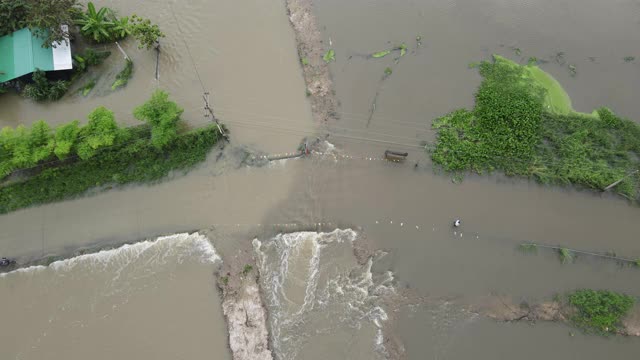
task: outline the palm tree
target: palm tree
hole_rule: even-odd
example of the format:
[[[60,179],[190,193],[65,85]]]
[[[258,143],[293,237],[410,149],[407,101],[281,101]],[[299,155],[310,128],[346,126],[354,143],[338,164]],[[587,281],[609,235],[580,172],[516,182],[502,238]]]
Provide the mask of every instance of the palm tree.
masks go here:
[[[112,12],[112,10],[106,7],[101,8],[99,11],[96,11],[94,4],[91,2],[88,3],[86,13],[82,13],[81,17],[76,20],[76,24],[81,26],[81,33],[85,36],[93,38],[97,43],[106,42],[112,40],[113,37],[110,31],[114,24],[110,19]]]

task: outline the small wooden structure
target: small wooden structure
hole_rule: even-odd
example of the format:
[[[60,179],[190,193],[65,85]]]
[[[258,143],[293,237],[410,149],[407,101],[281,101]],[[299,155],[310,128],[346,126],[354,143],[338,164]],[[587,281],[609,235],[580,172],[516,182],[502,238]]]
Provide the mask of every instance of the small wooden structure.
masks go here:
[[[386,150],[384,154],[386,160],[397,162],[402,162],[407,159],[405,158],[409,155],[408,154],[407,152],[400,152],[388,150]]]

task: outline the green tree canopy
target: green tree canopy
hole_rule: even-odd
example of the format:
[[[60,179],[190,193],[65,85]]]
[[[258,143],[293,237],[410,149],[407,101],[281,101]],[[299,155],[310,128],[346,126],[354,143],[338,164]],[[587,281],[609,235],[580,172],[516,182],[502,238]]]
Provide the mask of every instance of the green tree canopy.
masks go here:
[[[158,42],[161,37],[165,37],[165,34],[159,29],[158,25],[154,24],[148,19],[140,17],[134,14],[131,19],[132,24],[131,29],[131,34],[137,39],[139,44],[138,46],[140,49],[145,48],[148,50],[155,46]]]
[[[57,157],[61,160],[66,158],[74,149],[78,136],[80,132],[79,122],[75,120],[70,123],[61,126],[56,129],[55,138],[55,147],[54,152]]]
[[[169,100],[168,93],[161,90],[157,90],[152,95],[151,99],[134,110],[134,116],[139,120],[144,121],[151,126],[151,138],[152,144],[158,148],[162,148],[176,138],[177,134],[177,125],[184,110],[178,106],[175,102]]]
[[[120,131],[114,117],[113,112],[102,106],[97,108],[88,115],[89,122],[81,131],[81,139],[78,144],[77,153],[80,158],[84,160],[88,159],[95,155],[100,148],[113,145]]]
[[[38,120],[32,125],[29,137],[29,146],[32,158],[31,160],[32,164],[36,164],[51,157],[55,145],[54,138],[51,133],[51,129],[47,123],[42,120]]]

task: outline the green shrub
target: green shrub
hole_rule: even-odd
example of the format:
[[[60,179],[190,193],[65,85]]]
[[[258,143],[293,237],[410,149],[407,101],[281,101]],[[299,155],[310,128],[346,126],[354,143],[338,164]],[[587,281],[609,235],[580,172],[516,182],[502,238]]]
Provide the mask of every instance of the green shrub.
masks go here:
[[[38,69],[32,74],[33,83],[26,85],[23,91],[24,96],[37,101],[54,101],[60,99],[66,92],[69,86],[69,82],[61,80],[54,81],[50,81],[47,79],[44,71]]]
[[[137,39],[138,43],[138,48],[144,48],[148,50],[155,46],[158,42],[160,38],[165,37],[165,34],[159,29],[158,25],[154,24],[148,19],[140,17],[134,14],[131,19],[132,23],[131,28],[131,34]]]
[[[591,290],[585,289],[576,291],[568,296],[569,303],[576,308],[577,312],[573,319],[576,325],[588,331],[592,331],[606,333],[614,333],[621,320],[628,312],[634,306],[635,299],[627,295],[604,290]]]
[[[88,159],[95,155],[100,148],[113,145],[119,135],[121,130],[115,121],[113,112],[103,107],[98,107],[88,115],[89,123],[80,130],[81,139],[77,146],[77,153],[80,158],[84,160]]]
[[[171,142],[177,135],[177,125],[183,110],[175,102],[168,100],[168,93],[161,90],[157,90],[152,95],[151,99],[144,104],[134,109],[134,116],[139,120],[144,121],[151,126],[151,143],[158,148],[162,148]]]
[[[76,151],[75,147],[77,146],[77,139],[80,132],[79,122],[75,120],[71,122],[61,126],[56,129],[55,136],[55,145],[54,152],[58,159],[62,160],[68,157],[71,153]]]

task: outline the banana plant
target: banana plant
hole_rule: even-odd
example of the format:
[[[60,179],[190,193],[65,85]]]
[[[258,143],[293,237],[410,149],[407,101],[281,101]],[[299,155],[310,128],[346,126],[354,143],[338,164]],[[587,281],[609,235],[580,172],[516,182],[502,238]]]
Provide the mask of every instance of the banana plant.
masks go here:
[[[110,30],[113,28],[114,24],[111,20],[113,17],[111,9],[104,7],[97,11],[93,3],[89,2],[87,5],[87,11],[81,14],[80,18],[76,20],[76,24],[80,26],[82,35],[93,38],[96,42],[101,43],[113,40],[113,35]]]
[[[111,34],[117,39],[123,39],[131,34],[131,25],[129,22],[129,18],[125,16],[118,19],[114,16],[112,19],[113,26],[111,28]]]

